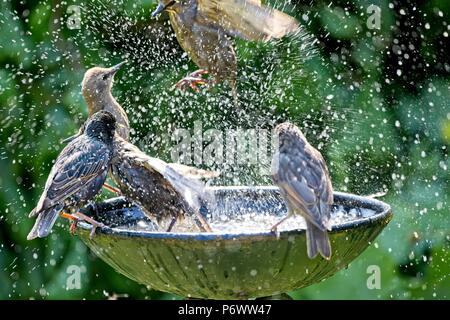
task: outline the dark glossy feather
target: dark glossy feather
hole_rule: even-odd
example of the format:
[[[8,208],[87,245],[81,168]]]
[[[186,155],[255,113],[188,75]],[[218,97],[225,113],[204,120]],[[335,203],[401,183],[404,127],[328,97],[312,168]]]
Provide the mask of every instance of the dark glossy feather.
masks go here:
[[[108,113],[99,113],[93,116],[96,121],[87,129],[88,133],[80,135],[68,144],[62,151],[58,157],[48,177],[44,190],[36,207],[30,214],[31,217],[37,217],[33,228],[27,237],[29,240],[48,235],[59,214],[63,210],[79,209],[77,208],[95,196],[100,190],[106,178],[108,168],[112,153],[112,142],[111,135],[114,131],[114,125],[115,121],[112,115]],[[111,123],[103,123],[101,119],[107,119]]]

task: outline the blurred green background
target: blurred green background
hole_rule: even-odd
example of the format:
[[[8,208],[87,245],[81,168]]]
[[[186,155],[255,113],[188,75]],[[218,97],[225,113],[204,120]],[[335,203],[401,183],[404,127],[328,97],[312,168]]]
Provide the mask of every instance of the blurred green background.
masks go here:
[[[61,139],[75,132],[86,117],[86,109],[80,93],[80,84],[85,70],[95,65],[109,66],[127,58],[127,69],[117,74],[113,94],[130,115],[133,130],[131,139],[152,155],[169,161],[172,142],[168,137],[174,128],[192,128],[194,121],[201,120],[204,128],[272,128],[275,123],[289,119],[301,126],[311,143],[319,148],[329,164],[335,189],[364,195],[382,191],[388,192],[382,199],[392,205],[395,218],[373,244],[345,270],[319,284],[290,293],[292,297],[300,299],[450,299],[450,227],[448,149],[450,141],[450,59],[449,26],[450,2],[446,0],[416,1],[353,0],[349,1],[293,1],[284,5],[279,0],[271,4],[295,16],[304,28],[304,33],[267,44],[236,42],[239,61],[239,90],[246,117],[237,118],[226,87],[217,87],[199,94],[173,92],[171,86],[195,67],[178,46],[165,16],[157,20],[149,18],[157,2],[147,0],[83,1],[0,1],[0,299],[104,299],[116,295],[134,298],[163,299],[179,298],[132,282],[95,257],[80,240],[69,235],[67,222],[61,221],[49,238],[28,242],[25,238],[33,223],[27,216],[37,202],[54,159],[62,148]],[[269,176],[258,176],[252,168],[222,165],[223,177],[216,184],[269,184]],[[81,266],[83,271],[81,289],[66,290],[67,268],[71,265]],[[381,271],[381,289],[368,290],[367,283],[367,267],[378,265]],[[380,8],[380,25],[373,28],[372,11],[368,12],[370,4]],[[75,10],[71,5],[80,6],[80,27]]]

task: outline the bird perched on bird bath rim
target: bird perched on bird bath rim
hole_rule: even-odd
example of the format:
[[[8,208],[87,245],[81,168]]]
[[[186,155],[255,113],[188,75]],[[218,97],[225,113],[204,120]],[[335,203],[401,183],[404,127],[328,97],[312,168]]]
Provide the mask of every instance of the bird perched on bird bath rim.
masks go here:
[[[126,112],[114,98],[111,93],[112,84],[114,75],[124,63],[123,62],[111,68],[105,68],[95,67],[88,70],[85,74],[82,84],[82,91],[88,105],[89,114],[95,110],[108,110],[117,118],[121,130],[117,130],[113,143],[113,154],[110,171],[113,181],[118,185],[118,189],[105,184],[107,189],[123,195],[140,206],[148,217],[160,220],[171,216],[172,220],[168,232],[179,217],[183,217],[185,213],[194,217],[195,222],[201,231],[211,231],[211,228],[199,211],[201,204],[212,201],[211,196],[205,190],[205,185],[196,178],[210,178],[218,175],[217,173],[179,164],[169,164],[159,159],[148,156],[128,141],[130,128]],[[65,140],[67,142],[83,132],[83,127],[81,127],[78,134]]]
[[[330,176],[325,161],[319,151],[310,145],[300,130],[294,125],[290,123],[281,123],[275,129],[279,139],[279,147],[272,160],[272,180],[279,186],[280,191],[286,202],[288,210],[288,215],[272,227],[272,231],[276,231],[278,225],[294,214],[299,214],[306,220],[307,252],[309,258],[314,258],[319,252],[326,259],[331,258],[331,248],[327,230],[330,230],[330,213],[333,200],[333,191]]]
[[[97,226],[101,226],[101,224],[76,211],[83,205],[94,197],[100,190],[106,178],[112,156],[113,140],[116,122],[113,115],[105,111],[101,111],[91,116],[88,120],[83,133],[67,145],[61,152],[52,168],[47,180],[44,190],[35,209],[30,213],[30,217],[37,217],[34,225],[27,237],[28,241],[38,237],[44,237],[49,234],[59,214],[72,220],[85,220],[93,225],[92,234]],[[65,210],[74,211],[73,215],[61,212]]]

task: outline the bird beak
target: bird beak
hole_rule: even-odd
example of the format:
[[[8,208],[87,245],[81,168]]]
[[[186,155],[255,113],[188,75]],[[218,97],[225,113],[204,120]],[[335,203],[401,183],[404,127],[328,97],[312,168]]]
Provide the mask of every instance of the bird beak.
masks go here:
[[[161,2],[160,1],[156,9],[151,15],[153,17],[157,16],[159,14],[166,9],[167,6],[165,5]]]
[[[78,133],[74,135],[62,140],[61,143],[66,144],[71,142],[77,138],[83,133],[79,132]]]
[[[67,138],[62,140],[61,143],[66,144],[71,142],[83,134],[85,129],[85,122],[80,128],[76,134]]]
[[[115,74],[126,62],[127,61],[123,61],[118,64],[110,68],[111,72],[111,74]]]

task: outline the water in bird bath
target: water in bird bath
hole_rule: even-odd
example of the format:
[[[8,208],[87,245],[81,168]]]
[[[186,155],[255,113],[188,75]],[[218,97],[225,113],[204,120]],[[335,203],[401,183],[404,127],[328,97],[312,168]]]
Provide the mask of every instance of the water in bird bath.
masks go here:
[[[276,223],[280,220],[280,216],[274,213],[273,214],[269,213],[264,214],[256,213],[244,213],[244,214],[230,218],[226,216],[222,216],[217,220],[211,221],[211,226],[215,232],[222,233],[234,233],[257,232],[263,232],[269,230]],[[353,208],[348,210],[342,206],[335,206],[331,214],[331,225],[336,225],[355,220],[359,218],[367,217],[374,214],[373,210],[362,208]],[[306,229],[306,224],[304,218],[298,215],[294,215],[278,226],[278,231],[282,231],[298,229]]]
[[[244,212],[230,216],[224,214],[218,215],[213,214],[213,218],[209,221],[214,233],[254,233],[267,231],[285,215],[278,212],[264,212],[264,213],[253,211],[255,212]],[[363,208],[350,208],[340,205],[333,206],[331,214],[331,225],[333,226],[363,218],[369,217],[375,214],[374,210]],[[142,220],[133,226],[117,227],[117,229],[121,229],[147,231],[161,231],[166,230],[170,221],[163,221],[159,223],[159,227],[147,221]],[[305,219],[297,214],[289,218],[278,227],[278,231],[283,231],[299,229],[306,229]],[[198,232],[190,219],[180,219],[173,228],[171,232]]]

